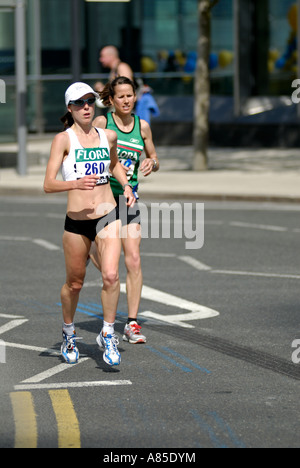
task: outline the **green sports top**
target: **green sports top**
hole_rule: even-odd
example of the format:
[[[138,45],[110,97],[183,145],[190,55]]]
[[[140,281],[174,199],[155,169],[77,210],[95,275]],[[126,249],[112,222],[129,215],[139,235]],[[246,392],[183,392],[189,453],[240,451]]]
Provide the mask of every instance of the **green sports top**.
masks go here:
[[[107,114],[107,121],[106,128],[115,131],[117,134],[117,151],[119,160],[124,166],[125,162],[130,168],[127,174],[127,178],[135,190],[137,192],[138,180],[138,172],[140,161],[140,157],[144,149],[144,141],[141,134],[140,121],[139,117],[133,114],[134,120],[134,126],[132,131],[127,133],[120,130],[115,122],[112,111]],[[115,197],[116,196],[123,195],[123,189],[119,182],[112,176],[110,179],[111,188]]]

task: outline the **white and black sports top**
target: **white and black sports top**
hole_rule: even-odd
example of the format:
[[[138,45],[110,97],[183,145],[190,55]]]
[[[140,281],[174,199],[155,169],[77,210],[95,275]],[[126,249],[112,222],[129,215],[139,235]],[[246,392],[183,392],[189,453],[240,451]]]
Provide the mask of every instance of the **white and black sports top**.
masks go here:
[[[99,135],[99,147],[91,148],[84,148],[80,143],[74,131],[70,128],[66,129],[70,139],[70,151],[68,155],[62,163],[62,176],[64,181],[70,181],[79,179],[89,175],[96,174],[100,176],[97,185],[107,184],[110,176],[109,170],[110,166],[110,147],[104,130],[99,128],[95,128]]]

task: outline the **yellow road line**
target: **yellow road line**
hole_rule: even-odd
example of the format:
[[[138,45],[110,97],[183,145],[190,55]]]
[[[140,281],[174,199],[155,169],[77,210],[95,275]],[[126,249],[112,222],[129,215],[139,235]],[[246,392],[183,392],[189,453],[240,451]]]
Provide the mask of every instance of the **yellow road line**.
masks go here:
[[[37,448],[37,430],[36,415],[32,395],[30,392],[17,392],[15,393],[10,393],[10,398],[12,403],[15,425],[15,448]]]
[[[81,448],[80,433],[79,424],[73,404],[68,391],[69,390],[50,390],[49,393],[51,400],[54,412],[56,417],[58,429],[58,444],[59,448]]]

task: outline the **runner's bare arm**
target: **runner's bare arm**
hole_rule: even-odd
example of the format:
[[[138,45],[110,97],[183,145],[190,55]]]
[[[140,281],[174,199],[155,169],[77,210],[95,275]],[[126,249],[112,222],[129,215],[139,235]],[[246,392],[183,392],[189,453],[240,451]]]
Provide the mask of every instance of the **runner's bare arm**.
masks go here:
[[[152,133],[150,126],[146,121],[141,119],[141,132],[145,145],[144,149],[146,154],[146,158],[141,164],[141,171],[145,177],[153,172],[157,172],[159,169],[159,162],[154,144],[153,140]]]

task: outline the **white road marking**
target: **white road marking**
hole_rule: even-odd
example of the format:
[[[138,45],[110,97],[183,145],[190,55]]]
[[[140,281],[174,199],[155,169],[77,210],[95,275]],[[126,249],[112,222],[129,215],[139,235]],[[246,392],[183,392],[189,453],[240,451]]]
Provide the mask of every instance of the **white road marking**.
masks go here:
[[[191,310],[195,310],[199,309],[200,305],[170,294],[144,285],[142,291],[142,298],[161,303],[165,305],[171,306],[191,311]],[[127,285],[123,284],[123,291],[126,286]]]
[[[5,318],[16,319],[20,319],[24,318],[24,316],[20,316],[8,314],[1,314],[0,312],[0,318]]]
[[[262,277],[273,278],[294,279],[298,280],[300,279],[300,275],[284,274],[277,274],[258,272],[240,271],[222,270],[211,270],[211,273],[214,274],[236,275],[245,276],[251,276]]]
[[[163,315],[147,311],[140,313],[139,315],[149,318],[174,324],[186,328],[195,328],[194,326],[184,323],[185,321],[198,320],[214,317],[219,315],[219,312],[202,305],[188,301],[184,299],[158,290],[144,285],[142,291],[142,298],[163,304],[164,305],[172,306],[181,309],[189,310],[190,314],[172,315]],[[100,280],[86,282],[85,287],[100,287]],[[121,282],[120,288],[120,292],[126,294],[126,284]]]
[[[73,388],[81,388],[92,387],[113,386],[132,385],[132,382],[129,380],[117,380],[113,381],[97,381],[75,382],[62,383],[36,384],[23,384],[15,385],[14,388],[16,390],[31,390],[50,389]]]
[[[56,356],[60,355],[60,352],[48,348],[44,348],[35,346],[27,345],[16,343],[7,342],[5,341],[4,343],[6,347],[9,347],[17,349],[21,349],[38,352],[41,353],[47,353]]]
[[[176,254],[168,253],[148,253],[144,252],[143,254],[141,251],[141,256],[153,257],[162,258],[176,258],[177,256]]]
[[[56,366],[29,378],[21,382],[24,384],[39,383],[41,383],[40,382],[57,374],[66,370],[73,368],[79,364],[80,364],[88,360],[90,358],[80,358],[78,362],[76,364],[72,364],[72,365],[66,363],[60,364]]]
[[[48,250],[53,251],[57,251],[61,250],[61,248],[43,239],[32,239],[32,241],[33,243],[38,245]]]
[[[185,328],[196,328],[192,325],[185,323],[187,321],[199,320],[214,317],[219,315],[219,312],[199,304],[191,302],[173,295],[148,287],[144,285],[142,291],[142,298],[161,303],[165,305],[171,306],[189,311],[189,313],[172,315],[164,315],[147,311],[140,313],[140,315],[146,317],[173,324]],[[123,293],[126,287],[123,283],[121,290]]]
[[[192,257],[188,256],[179,256],[178,259],[186,263],[191,266],[197,270],[202,271],[206,271],[211,270],[211,267],[197,260]]]
[[[27,322],[29,320],[27,319],[20,319],[18,320],[13,320],[4,325],[0,327],[0,335],[1,335]]]
[[[211,318],[219,315],[219,312],[215,311],[204,306],[198,306],[202,308],[200,311],[187,313],[183,314],[171,315],[164,315],[156,313],[149,311],[142,312],[138,315],[148,318],[160,321],[169,323],[170,324],[179,326],[183,328],[195,328],[194,326],[189,324],[185,323],[185,321],[201,320],[202,319]]]
[[[268,225],[254,224],[242,222],[229,222],[230,226],[246,228],[253,229],[257,229],[270,231],[281,232],[286,232],[289,230],[288,229],[284,227]]]
[[[195,303],[186,300],[144,285],[142,291],[141,298],[160,303],[164,305],[176,307],[176,308],[188,310],[189,313],[173,315],[164,315],[148,311],[141,312],[139,315],[147,318],[165,322],[185,328],[196,328],[192,325],[183,323],[187,321],[200,320],[215,317],[219,315],[219,312],[202,305]],[[83,286],[88,287],[100,287],[100,281],[90,281]],[[120,292],[126,294],[126,284],[121,282],[120,288]]]
[[[17,242],[31,242],[44,248],[51,251],[60,251],[61,249],[60,247],[43,239],[36,239],[25,237],[17,236],[0,236],[0,241]]]
[[[84,283],[84,286],[82,287],[101,287],[102,285],[102,281],[100,277],[98,280],[91,281]]]

